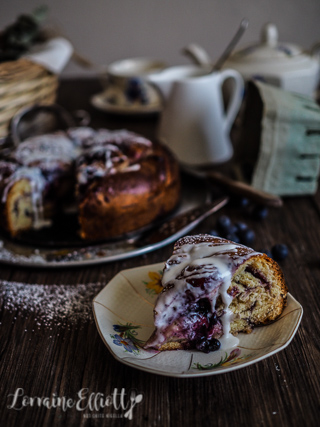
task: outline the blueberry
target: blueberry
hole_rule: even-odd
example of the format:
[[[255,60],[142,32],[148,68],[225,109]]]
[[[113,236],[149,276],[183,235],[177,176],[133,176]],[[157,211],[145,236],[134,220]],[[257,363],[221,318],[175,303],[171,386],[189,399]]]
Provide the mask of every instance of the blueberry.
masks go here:
[[[250,245],[254,242],[255,238],[255,234],[254,231],[248,228],[247,229],[240,231],[239,234],[240,242],[245,245],[249,246]]]
[[[210,301],[206,298],[201,298],[197,303],[197,312],[202,314],[207,315],[211,310],[211,305]]]
[[[229,227],[225,230],[221,232],[222,237],[226,238],[227,239],[231,240],[238,239],[235,236],[237,233],[237,229],[235,225],[231,223]],[[234,237],[234,239],[232,238]]]
[[[187,283],[191,285],[193,287],[197,287],[205,290],[206,284],[211,280],[205,277],[200,277],[192,278],[192,277],[186,279]]]
[[[234,233],[227,233],[225,236],[225,238],[232,241],[236,243],[240,243],[240,236],[239,238],[238,234]]]
[[[239,206],[243,208],[245,208],[249,206],[249,199],[248,199],[244,197],[242,197],[239,202]]]
[[[264,206],[260,206],[258,205],[254,207],[252,211],[252,217],[259,220],[265,219],[268,215],[268,209]]]
[[[215,325],[216,324],[218,320],[216,312],[213,312],[211,315],[210,319],[210,323],[211,325]]]
[[[232,225],[231,219],[227,216],[225,215],[221,215],[217,220],[217,226],[218,230],[225,233],[229,231],[229,229]]]
[[[233,197],[231,201],[232,205],[236,207],[243,208],[247,208],[249,205],[249,200],[247,198],[243,197]]]
[[[202,352],[207,353],[219,350],[221,344],[220,343],[217,339],[211,338],[213,339],[206,339],[204,338],[196,343],[196,349]]]
[[[282,261],[283,260],[288,256],[289,252],[288,247],[284,244],[275,244],[271,249],[272,256],[274,260],[278,261]]]
[[[236,234],[238,231],[238,229],[235,224],[231,224],[228,230],[228,232],[232,234]]]
[[[247,224],[244,223],[239,221],[240,222],[237,222],[235,223],[236,233],[238,233],[242,231],[247,229],[248,228]]]

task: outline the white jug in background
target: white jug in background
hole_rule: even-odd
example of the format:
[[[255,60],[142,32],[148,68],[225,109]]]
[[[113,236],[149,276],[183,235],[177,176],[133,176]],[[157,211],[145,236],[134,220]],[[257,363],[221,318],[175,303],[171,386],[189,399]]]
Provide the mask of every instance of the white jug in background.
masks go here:
[[[168,145],[177,156],[180,162],[188,166],[205,166],[229,161],[233,154],[233,149],[229,134],[232,125],[242,102],[244,86],[242,78],[238,72],[234,70],[211,72],[209,68],[190,65],[172,67],[152,75],[147,79],[159,89],[163,99],[163,107],[157,135],[160,141]],[[222,88],[223,84],[228,78],[233,82],[229,89],[229,97],[228,106],[224,107]]]

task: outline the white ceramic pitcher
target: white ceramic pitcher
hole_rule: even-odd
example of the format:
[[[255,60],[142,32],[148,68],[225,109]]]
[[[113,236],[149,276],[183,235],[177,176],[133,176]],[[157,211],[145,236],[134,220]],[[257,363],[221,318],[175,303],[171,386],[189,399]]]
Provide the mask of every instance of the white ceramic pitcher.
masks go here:
[[[244,85],[242,78],[238,72],[233,70],[226,70],[219,72],[212,72],[207,68],[190,65],[191,66],[178,66],[169,68],[149,76],[148,80],[157,87],[163,97],[163,108],[159,124],[157,136],[161,142],[166,143],[177,156],[181,163],[190,166],[198,166],[221,163],[229,160],[233,154],[233,149],[229,134],[232,125],[242,102]],[[222,84],[228,79],[233,80],[234,84],[230,85],[229,100],[225,110],[223,99]]]

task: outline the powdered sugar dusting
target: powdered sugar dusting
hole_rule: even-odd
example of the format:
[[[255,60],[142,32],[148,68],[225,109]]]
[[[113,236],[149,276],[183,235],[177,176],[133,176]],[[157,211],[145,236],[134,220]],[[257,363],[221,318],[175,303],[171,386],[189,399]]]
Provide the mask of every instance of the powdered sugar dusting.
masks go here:
[[[89,322],[93,322],[92,301],[105,284],[98,283],[71,285],[57,285],[27,284],[15,282],[0,281],[0,302],[3,312],[7,310],[17,316],[28,317],[32,314],[35,318],[36,324],[38,328],[47,328],[54,325],[64,328],[72,326],[82,326]]]

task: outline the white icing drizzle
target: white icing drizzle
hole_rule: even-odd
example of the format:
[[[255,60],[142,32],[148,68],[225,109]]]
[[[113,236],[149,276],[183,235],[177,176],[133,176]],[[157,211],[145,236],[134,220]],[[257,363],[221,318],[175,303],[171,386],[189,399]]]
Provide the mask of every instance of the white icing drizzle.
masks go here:
[[[122,168],[118,171],[122,173],[131,172],[139,171],[141,167],[140,164],[137,163],[137,164],[130,165],[124,168]]]
[[[104,129],[100,129],[96,132],[95,139],[95,143],[101,144],[110,143],[121,144],[127,140],[128,141],[148,146],[151,146],[151,141],[146,138],[135,133],[124,129],[118,130],[113,130],[115,131]]]
[[[64,135],[56,134],[52,134],[48,135],[43,135],[27,139],[18,146],[15,152],[14,157],[18,162],[26,166],[39,162],[46,163],[63,161],[65,163],[71,163],[76,158],[79,153],[72,141]]]
[[[91,144],[93,143],[96,132],[93,128],[83,126],[81,127],[69,128],[67,131],[67,135],[71,138],[76,145],[80,147],[86,144],[90,145]]]
[[[145,146],[151,146],[151,141],[125,130],[115,131],[101,129],[93,135],[89,134],[91,139],[84,140],[84,144],[88,147],[83,151],[84,159],[93,159],[92,163],[86,164],[80,165],[78,177],[80,184],[86,184],[91,179],[113,174],[131,172],[140,170],[140,163],[131,163],[133,159],[129,159],[127,155],[124,154],[123,150],[128,143],[141,144]],[[101,160],[96,160],[94,156],[101,157]],[[104,163],[102,166],[101,161],[102,159]],[[84,135],[88,134],[88,129]]]
[[[16,170],[6,181],[6,185],[3,191],[2,198],[2,202],[5,203],[7,199],[10,190],[14,184],[22,179],[26,179],[30,182],[31,188],[31,194],[30,194],[32,203],[33,223],[33,228],[40,228],[49,223],[43,219],[43,192],[46,185],[46,181],[42,174],[40,169],[35,167],[21,167]]]
[[[167,262],[164,271],[162,282],[164,288],[169,285],[167,290],[159,295],[155,308],[155,324],[157,332],[155,340],[152,345],[160,345],[166,340],[165,329],[185,312],[188,304],[186,291],[193,296],[195,301],[201,298],[209,298],[214,313],[217,298],[219,294],[224,304],[224,313],[220,318],[223,328],[223,335],[219,339],[222,349],[231,348],[238,345],[239,340],[230,333],[230,324],[232,320],[233,314],[229,307],[233,298],[227,291],[231,283],[232,276],[238,266],[257,253],[251,249],[239,244],[231,243],[223,239],[216,240],[218,242],[203,241],[199,243],[189,243],[186,237],[182,246],[177,246],[173,254]],[[202,286],[193,286],[189,281],[206,279],[211,278]]]
[[[119,149],[119,147],[113,144],[107,144],[105,145],[99,145],[93,146],[89,149],[87,153],[89,156],[100,155],[101,157],[105,156],[105,166],[106,170],[105,173],[106,173],[113,169],[115,163],[119,163],[122,162],[127,161],[127,156],[124,155]]]
[[[94,146],[100,145],[114,144],[119,146],[124,143],[131,143],[140,144],[149,147],[152,145],[151,141],[146,138],[135,133],[124,129],[119,130],[115,130],[101,129],[95,130],[89,127],[80,127],[78,128],[72,128],[67,131],[67,133],[70,137],[78,146],[82,146],[84,148],[88,148]]]

